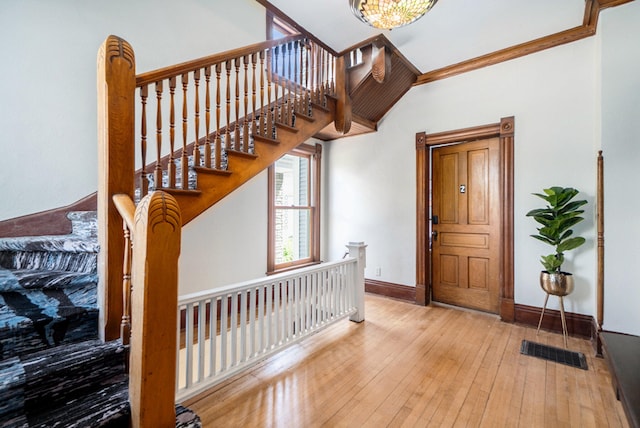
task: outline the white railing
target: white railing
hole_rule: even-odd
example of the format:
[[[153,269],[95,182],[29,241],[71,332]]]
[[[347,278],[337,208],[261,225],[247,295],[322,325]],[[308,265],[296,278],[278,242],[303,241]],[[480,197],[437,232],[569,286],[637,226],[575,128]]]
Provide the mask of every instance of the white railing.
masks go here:
[[[340,261],[327,263],[220,288],[179,297],[178,306],[178,330],[176,396],[177,403],[194,396],[216,384],[333,323],[348,316],[353,321],[359,322],[364,320],[364,283],[365,245],[361,243],[349,243],[349,257]]]

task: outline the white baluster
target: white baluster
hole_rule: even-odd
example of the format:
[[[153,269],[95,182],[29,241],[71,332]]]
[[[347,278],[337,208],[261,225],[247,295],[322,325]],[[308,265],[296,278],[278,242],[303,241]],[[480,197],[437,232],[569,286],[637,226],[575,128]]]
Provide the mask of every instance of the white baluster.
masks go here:
[[[302,304],[301,291],[301,284],[305,277],[299,278],[294,278],[294,301],[295,303],[294,308],[293,331],[293,336],[295,337],[299,336],[302,328],[301,323]]]
[[[189,303],[186,307],[185,329],[185,343],[186,379],[185,388],[189,388],[192,384],[193,368],[193,356],[194,328],[193,323],[194,319],[193,309],[194,305]]]
[[[258,353],[261,354],[263,353],[266,345],[265,342],[265,286],[260,286],[258,298],[258,320],[259,328],[258,332],[259,338],[259,346]]]
[[[235,291],[231,297],[231,308],[230,312],[231,332],[231,358],[230,367],[234,367],[237,363],[237,354],[238,342],[237,323],[238,301],[238,295]]]
[[[240,317],[240,327],[241,331],[240,350],[240,362],[246,361],[247,337],[247,297],[248,291],[241,291]]]
[[[270,284],[267,288],[267,301],[265,313],[267,329],[265,348],[267,351],[271,349],[273,341],[273,298],[272,298],[274,291],[274,284]]]
[[[290,279],[285,282],[286,292],[286,303],[287,301],[286,310],[286,341],[288,342],[292,340],[293,334],[293,314],[292,310],[294,305],[293,300],[294,295],[293,284],[294,279]]]
[[[249,329],[250,333],[249,354],[249,358],[253,358],[256,354],[256,334],[255,330],[256,326],[255,319],[256,313],[256,288],[251,288],[249,296]]]
[[[318,314],[319,306],[318,302],[319,296],[318,292],[319,286],[320,273],[317,272],[312,275],[312,284],[311,291],[312,295],[311,302],[311,327],[313,330],[318,322]]]
[[[227,358],[228,348],[227,344],[228,334],[228,312],[229,296],[226,294],[221,297],[221,319],[220,334],[221,338],[220,345],[220,371],[223,372],[227,370]]]
[[[198,341],[197,350],[198,368],[196,382],[200,382],[204,378],[205,356],[206,327],[206,305],[205,301],[200,301],[198,304]]]
[[[182,306],[178,306],[177,324],[176,329],[177,327],[176,362],[176,395],[183,387],[180,381],[181,377],[181,369],[182,365],[180,340],[181,334],[181,315],[183,310],[186,310]]]
[[[210,305],[210,348],[210,366],[209,370],[210,376],[215,376],[216,372],[217,374],[216,364],[218,360],[217,339],[218,332],[217,334],[218,327],[217,323],[218,303],[218,298],[212,298]]]

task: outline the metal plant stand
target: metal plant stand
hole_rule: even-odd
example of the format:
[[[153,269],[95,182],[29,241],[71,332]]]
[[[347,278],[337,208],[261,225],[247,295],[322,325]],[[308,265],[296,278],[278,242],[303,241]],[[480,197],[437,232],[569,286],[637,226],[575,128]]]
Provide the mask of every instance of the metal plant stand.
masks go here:
[[[558,296],[560,300],[560,309],[564,344],[565,348],[569,347],[567,338],[568,333],[565,314],[563,297],[569,294],[573,291],[574,287],[573,275],[565,272],[555,273],[550,273],[546,271],[542,271],[540,275],[540,285],[546,294],[544,303],[538,325],[536,335],[538,334],[541,326],[548,300],[550,294]]]
[[[560,307],[562,326],[563,331],[564,347],[567,348],[568,346],[568,342],[567,338],[568,334],[567,330],[563,299],[564,296],[558,296],[560,300]],[[542,322],[550,293],[546,293],[545,299],[538,325],[536,335],[538,335]]]

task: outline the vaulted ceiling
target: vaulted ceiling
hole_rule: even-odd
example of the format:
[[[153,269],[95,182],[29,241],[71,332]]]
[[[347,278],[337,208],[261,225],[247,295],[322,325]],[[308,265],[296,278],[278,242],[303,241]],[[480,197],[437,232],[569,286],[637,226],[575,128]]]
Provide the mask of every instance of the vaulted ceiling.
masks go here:
[[[441,0],[423,17],[411,25],[395,29],[391,31],[375,29],[359,21],[352,15],[348,0],[256,0],[263,4],[270,4],[292,19],[307,31],[336,51],[340,52],[362,41],[382,33],[421,73],[427,73],[544,37],[560,33],[590,24],[595,27],[596,13],[589,23],[590,8],[598,9],[625,3],[631,0],[491,0],[487,1],[471,0]]]

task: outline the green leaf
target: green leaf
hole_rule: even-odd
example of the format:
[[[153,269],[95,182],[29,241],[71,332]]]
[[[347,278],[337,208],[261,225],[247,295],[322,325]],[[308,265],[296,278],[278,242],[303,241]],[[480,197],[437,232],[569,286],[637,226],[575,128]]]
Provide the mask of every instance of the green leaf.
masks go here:
[[[578,247],[585,243],[585,238],[581,237],[574,237],[563,242],[559,245],[558,246],[556,250],[559,253],[565,253],[563,252],[569,251]]]
[[[555,221],[554,222],[550,222],[550,224],[541,228],[538,229],[539,233],[542,235],[555,238],[559,237],[558,227]]]
[[[564,259],[564,258],[561,254],[559,258],[556,254],[552,254],[541,257],[541,262],[544,268],[549,272],[559,271]]]
[[[550,245],[555,245],[555,243],[552,239],[551,241],[550,239],[540,235],[530,235],[530,236],[543,242]]]
[[[584,219],[581,217],[569,217],[571,218],[566,218],[559,221],[557,225],[558,232],[559,234],[570,228],[576,224],[582,221]]]
[[[582,200],[578,201],[574,201],[567,204],[562,207],[559,211],[559,213],[563,213],[562,214],[576,210],[587,203],[587,201],[585,200]],[[580,213],[584,212],[585,211],[580,211]]]
[[[562,193],[559,196],[557,201],[556,206],[561,207],[565,206],[577,193],[578,192],[573,189],[564,189]]]
[[[573,230],[570,229],[570,230],[565,231],[560,238],[561,242],[562,241],[567,238],[573,234]]]
[[[547,217],[539,216],[537,216],[533,218],[535,221],[544,226],[550,226],[554,220],[555,219],[551,216]]]
[[[537,196],[547,201],[548,201],[549,196],[547,195],[549,194],[542,195],[544,194],[537,193],[533,193],[533,195]]]
[[[541,208],[537,209],[534,209],[530,211],[525,215],[527,216],[534,216],[549,215],[553,215],[553,210],[549,208]]]

